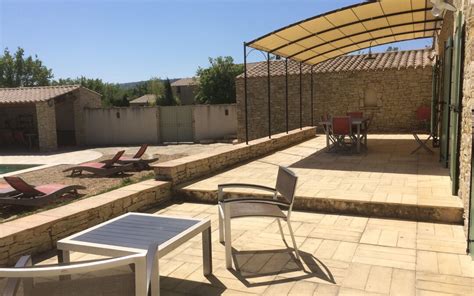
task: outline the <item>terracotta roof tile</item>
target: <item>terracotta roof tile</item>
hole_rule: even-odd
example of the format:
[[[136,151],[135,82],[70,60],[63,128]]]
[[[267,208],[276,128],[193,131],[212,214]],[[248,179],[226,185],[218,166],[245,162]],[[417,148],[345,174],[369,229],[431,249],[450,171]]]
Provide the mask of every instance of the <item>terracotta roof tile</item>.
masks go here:
[[[76,90],[82,87],[79,85],[66,85],[64,86],[53,86],[31,87],[5,88],[0,88],[0,104],[25,103],[33,103],[47,101],[54,98]]]
[[[198,83],[198,78],[194,77],[192,78],[186,78],[180,79],[176,81],[171,84],[173,86],[180,86],[197,85]]]
[[[359,55],[347,55],[338,57],[321,63],[314,66],[314,73],[344,72],[359,71],[380,71],[394,69],[419,68],[432,67],[435,62],[431,59],[433,55],[433,50],[429,49],[414,50],[391,52],[377,53],[371,54],[376,58],[367,60],[367,54]],[[267,66],[266,62],[248,64],[248,77],[267,77]],[[277,61],[271,61],[270,67],[272,76],[281,76],[285,75],[285,60],[279,60]],[[299,63],[289,60],[288,63],[288,74],[292,75],[299,74]],[[305,64],[302,68],[304,74],[310,73],[311,66]],[[243,79],[243,73],[237,77]]]
[[[156,102],[157,96],[154,94],[147,94],[130,101],[130,103],[139,103],[148,104],[152,104]]]

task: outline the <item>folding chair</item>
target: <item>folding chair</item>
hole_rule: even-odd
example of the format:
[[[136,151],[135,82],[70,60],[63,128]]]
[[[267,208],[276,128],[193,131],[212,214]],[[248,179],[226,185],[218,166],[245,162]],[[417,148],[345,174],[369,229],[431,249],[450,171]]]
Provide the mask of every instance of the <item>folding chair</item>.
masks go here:
[[[433,135],[430,130],[429,124],[431,119],[431,108],[426,106],[422,106],[417,109],[415,113],[418,124],[422,128],[413,132],[413,136],[418,144],[418,147],[411,152],[412,155],[422,148],[426,151],[432,154],[435,152],[428,147],[429,140],[433,139]],[[420,138],[419,134],[425,134],[425,132],[429,134],[427,138],[423,140]]]
[[[332,118],[332,124],[331,131],[332,129],[332,134],[335,140],[335,147],[339,150],[351,150],[354,140],[352,136],[351,122],[351,118],[348,116],[338,116]],[[347,136],[350,142],[346,142]]]

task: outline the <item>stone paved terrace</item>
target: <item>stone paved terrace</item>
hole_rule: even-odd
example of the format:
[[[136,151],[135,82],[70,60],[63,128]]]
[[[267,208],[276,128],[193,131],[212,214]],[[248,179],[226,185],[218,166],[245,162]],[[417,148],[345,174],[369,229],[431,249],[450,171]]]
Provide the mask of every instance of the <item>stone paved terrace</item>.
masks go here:
[[[297,261],[281,239],[276,221],[271,218],[249,218],[232,220],[232,229],[234,253],[238,267],[238,271],[225,269],[224,248],[218,241],[217,206],[192,203],[170,205],[150,212],[165,215],[204,218],[210,218],[212,223],[213,275],[207,278],[202,275],[201,238],[200,234],[160,260],[162,295],[375,295],[474,295],[474,264],[465,252],[465,238],[462,227],[458,225],[440,224],[313,213],[294,211],[293,216],[293,226],[302,257],[302,264]],[[72,261],[95,260],[97,256],[72,253]],[[54,257],[42,263],[56,263]],[[289,241],[288,231],[285,225],[284,230]],[[109,271],[107,275],[115,274]]]
[[[451,194],[451,184],[448,169],[442,167],[438,161],[439,153],[430,154],[422,150],[415,154],[409,154],[417,145],[412,135],[369,135],[369,148],[366,153],[354,154],[327,153],[325,149],[325,136],[320,136],[237,167],[228,170],[208,178],[181,185],[178,194],[192,201],[216,202],[217,185],[223,183],[253,183],[274,187],[277,171],[277,165],[288,166],[299,176],[295,205],[297,209],[386,217],[396,217],[405,219],[462,223],[463,206],[459,198]],[[250,192],[240,189],[233,194],[247,194]],[[258,191],[249,191],[254,194]]]

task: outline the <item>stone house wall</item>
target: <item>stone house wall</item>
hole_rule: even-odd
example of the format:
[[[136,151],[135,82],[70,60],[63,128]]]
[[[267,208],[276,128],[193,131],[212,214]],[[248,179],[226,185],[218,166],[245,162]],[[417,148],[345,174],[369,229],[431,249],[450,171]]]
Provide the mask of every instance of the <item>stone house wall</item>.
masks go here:
[[[463,200],[465,212],[465,222],[464,224],[467,235],[467,229],[469,222],[469,204],[471,188],[471,169],[472,147],[472,115],[474,95],[474,5],[467,1],[455,0],[454,4],[463,11],[466,23],[465,28],[465,43],[464,62],[463,85],[463,92],[461,122],[460,154],[460,175],[458,196]],[[440,37],[437,41],[437,45],[442,53],[442,45],[447,38],[453,34],[454,22],[454,15],[451,13],[447,13]]]
[[[55,150],[57,149],[56,119],[54,100],[49,101],[41,102],[36,103],[36,111],[37,125],[38,135],[39,149],[43,152]]]
[[[76,98],[74,102],[74,111],[75,129],[76,145],[85,145],[86,141],[84,109],[87,108],[101,108],[101,96],[98,94],[88,90],[84,88],[81,88],[75,92]]]
[[[313,74],[314,94],[313,108],[311,112],[311,74],[303,74],[301,83],[302,87],[302,126],[312,125],[311,116],[313,114],[313,124],[317,124],[323,114],[338,115],[344,115],[349,111],[362,111],[368,116],[373,118],[370,128],[373,132],[391,132],[395,133],[412,131],[416,125],[415,110],[422,105],[430,106],[432,95],[432,67],[412,68],[397,70],[344,72],[318,73]],[[248,113],[249,139],[261,138],[268,135],[268,102],[267,77],[250,77],[247,82],[248,90]],[[285,76],[271,76],[271,130],[272,134],[286,131],[285,106]],[[288,88],[289,130],[300,128],[300,75],[288,75]],[[237,95],[238,137],[239,141],[245,141],[244,78],[237,78],[236,83]],[[376,101],[376,106],[366,107],[366,101],[370,96],[371,101]]]

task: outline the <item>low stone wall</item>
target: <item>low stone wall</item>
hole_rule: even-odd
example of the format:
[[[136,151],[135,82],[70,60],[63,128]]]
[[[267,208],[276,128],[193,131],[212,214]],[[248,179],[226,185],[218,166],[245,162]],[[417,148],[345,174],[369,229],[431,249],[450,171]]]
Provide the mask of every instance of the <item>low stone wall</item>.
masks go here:
[[[364,201],[347,199],[323,198],[310,197],[296,194],[293,209],[295,210],[322,213],[352,215],[393,219],[414,220],[422,222],[445,223],[463,225],[463,212],[462,208],[456,207],[448,207],[428,206],[409,204],[374,202],[368,202]],[[187,202],[194,202],[216,204],[218,194],[217,190],[188,190],[180,188],[174,190],[174,197],[179,198]],[[249,196],[249,191],[243,190],[243,192],[226,192],[225,198],[241,198]],[[270,194],[251,192],[252,197],[269,198],[273,197]]]
[[[171,199],[171,184],[167,182],[148,180],[95,196],[74,202],[66,205],[1,224],[0,229],[0,266],[11,265],[15,263],[20,256],[27,254],[37,254],[55,248],[56,242],[61,239],[127,212],[144,210]]]
[[[249,142],[249,144],[243,143],[238,144],[231,147],[222,147],[209,152],[194,155],[158,164],[153,166],[157,180],[161,180],[170,181],[174,184],[181,183],[205,176],[220,170],[224,169],[241,162],[246,161],[301,142],[314,137],[316,133],[315,127],[304,127],[303,129],[291,130],[288,134],[284,133],[273,135],[271,139],[267,137],[254,140]]]

